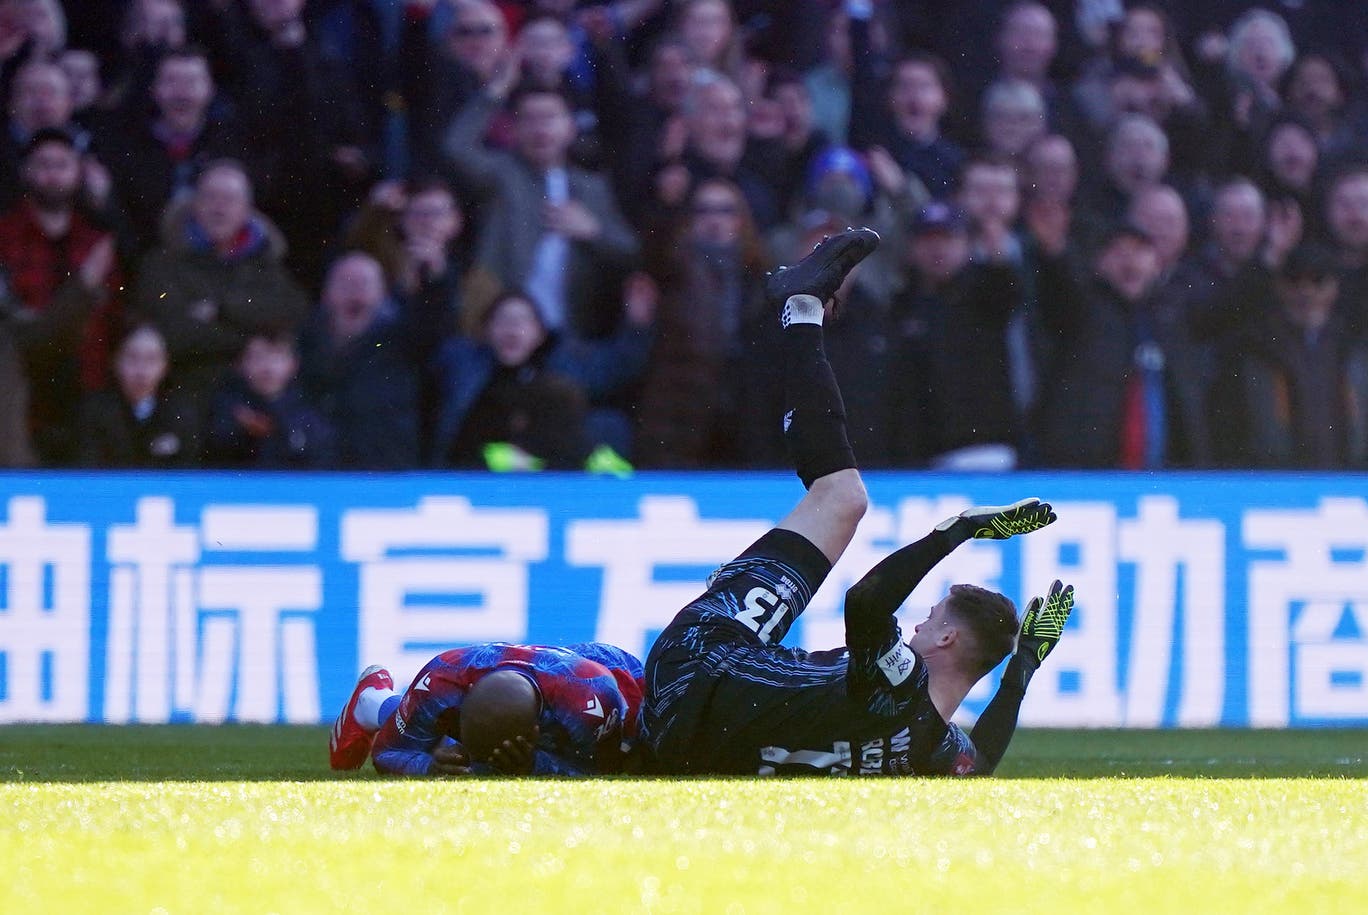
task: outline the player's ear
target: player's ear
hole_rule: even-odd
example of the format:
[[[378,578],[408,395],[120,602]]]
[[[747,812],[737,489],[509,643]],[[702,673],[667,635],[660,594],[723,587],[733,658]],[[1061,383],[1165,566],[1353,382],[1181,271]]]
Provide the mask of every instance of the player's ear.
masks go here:
[[[942,649],[946,649],[955,644],[958,640],[958,629],[954,624],[943,626],[936,635],[936,646]]]

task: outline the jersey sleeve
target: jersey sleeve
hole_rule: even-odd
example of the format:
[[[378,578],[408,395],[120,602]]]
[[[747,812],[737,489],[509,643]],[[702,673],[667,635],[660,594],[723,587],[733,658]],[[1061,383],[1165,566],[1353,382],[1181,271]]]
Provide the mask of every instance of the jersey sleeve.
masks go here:
[[[465,690],[451,682],[434,678],[426,680],[421,673],[403,696],[395,713],[376,734],[372,749],[372,761],[378,772],[391,775],[426,775],[430,773],[433,751],[446,740],[452,742],[442,724],[443,716],[459,709]]]
[[[534,774],[585,774],[617,770],[620,766],[625,721],[635,714],[612,672],[596,662],[584,659],[577,664],[574,673],[559,679],[553,691],[544,690],[543,731],[534,768]]]

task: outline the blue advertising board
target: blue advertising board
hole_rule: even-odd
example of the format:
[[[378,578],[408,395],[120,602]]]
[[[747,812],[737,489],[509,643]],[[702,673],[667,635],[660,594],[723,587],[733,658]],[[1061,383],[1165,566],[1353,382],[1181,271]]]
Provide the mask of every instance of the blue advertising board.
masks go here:
[[[402,682],[446,646],[489,640],[559,644],[596,638],[644,655],[653,637],[701,588],[708,573],[768,529],[802,493],[796,479],[786,474],[639,474],[627,480],[573,475],[302,475],[15,473],[0,476],[0,721],[317,723],[333,718],[363,665],[384,662]],[[1166,474],[1031,474],[997,475],[868,474],[871,508],[850,548],[788,638],[793,644],[825,649],[843,643],[842,595],[874,562],[970,504],[1000,504],[1033,494],[1054,502],[1061,520],[1048,529],[1006,542],[970,542],[941,564],[911,597],[901,613],[907,630],[957,580],[1000,589],[1021,604],[1059,577],[1076,585],[1079,603],[1065,639],[1034,681],[1021,715],[1025,725],[1132,727],[1368,725],[1368,477],[1347,475]],[[969,696],[962,713],[968,721],[984,706],[995,684],[990,677]]]

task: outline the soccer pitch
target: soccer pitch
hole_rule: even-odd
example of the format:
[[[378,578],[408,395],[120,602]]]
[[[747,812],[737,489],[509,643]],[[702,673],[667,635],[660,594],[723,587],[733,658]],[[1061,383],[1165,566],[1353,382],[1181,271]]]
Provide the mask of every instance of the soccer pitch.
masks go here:
[[[387,781],[368,772],[336,779],[326,769],[326,730],[319,728],[168,728],[0,727],[0,835],[0,912],[596,912],[1195,912],[1362,912],[1368,884],[1368,734],[1362,731],[1231,732],[1022,732],[997,778],[980,780],[561,780]]]

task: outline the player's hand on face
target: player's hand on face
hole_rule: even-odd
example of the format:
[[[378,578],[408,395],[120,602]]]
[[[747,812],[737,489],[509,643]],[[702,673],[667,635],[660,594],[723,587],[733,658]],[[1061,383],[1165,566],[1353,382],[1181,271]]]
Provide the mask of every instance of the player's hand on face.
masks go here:
[[[506,740],[491,753],[489,762],[500,773],[508,775],[528,775],[532,774],[535,758],[535,743],[540,729],[534,728],[530,739],[526,736],[520,735],[511,740]]]
[[[431,775],[452,777],[457,776],[467,776],[471,774],[470,759],[465,749],[458,742],[450,745],[436,748],[432,754],[433,761],[429,771]]]
[[[1028,498],[1006,506],[978,506],[968,509],[938,525],[937,529],[961,534],[966,538],[1004,540],[1014,536],[1032,532],[1053,523],[1057,518],[1051,505],[1036,498]]]

